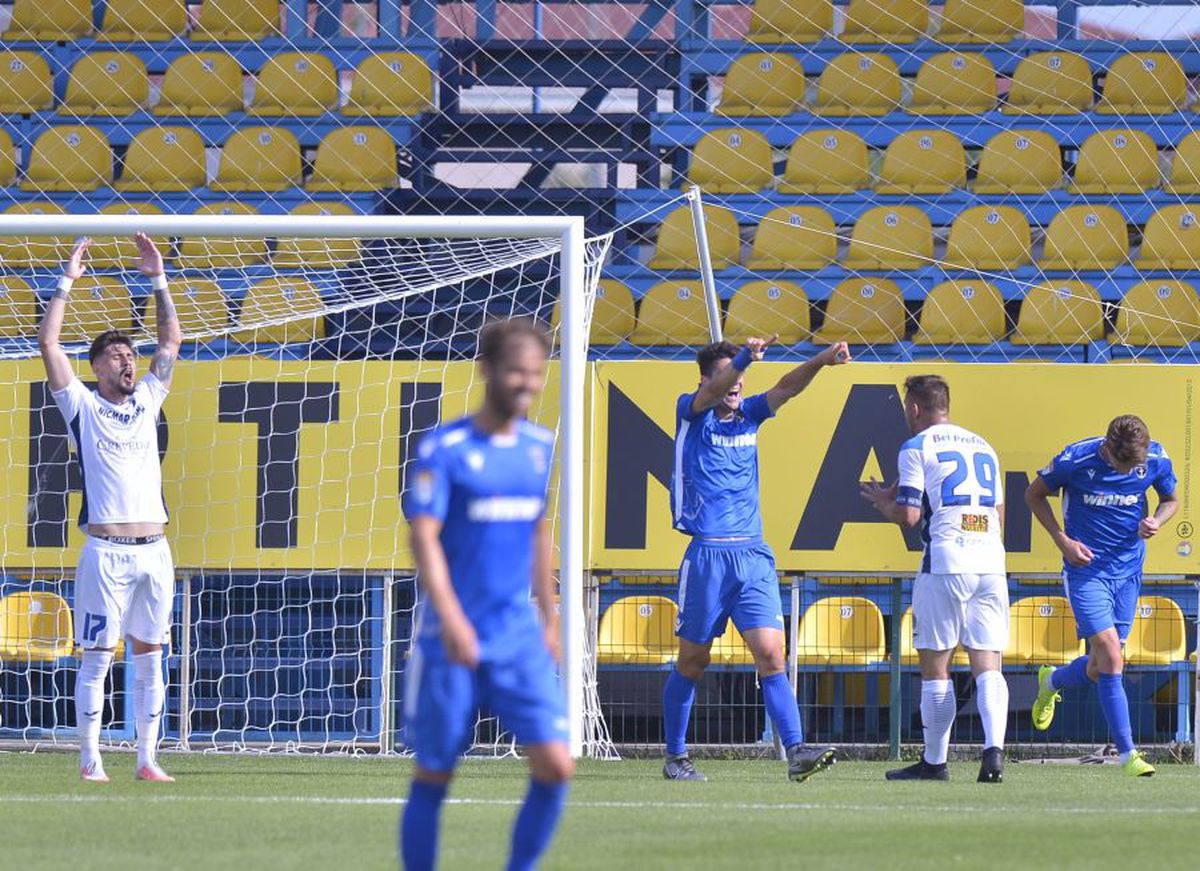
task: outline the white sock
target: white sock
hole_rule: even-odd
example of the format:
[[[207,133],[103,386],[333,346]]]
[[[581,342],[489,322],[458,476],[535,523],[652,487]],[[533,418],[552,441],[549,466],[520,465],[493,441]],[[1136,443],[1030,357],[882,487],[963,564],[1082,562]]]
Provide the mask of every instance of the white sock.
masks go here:
[[[159,727],[165,700],[165,688],[161,669],[162,653],[160,649],[133,656],[135,671],[134,703],[137,737],[137,768],[155,764],[155,754],[159,733]]]
[[[82,655],[75,688],[76,713],[81,752],[80,765],[82,769],[92,764],[100,765],[99,738],[104,710],[105,694],[105,682],[113,657],[113,650],[85,650]]]
[[[931,765],[941,765],[947,761],[951,729],[957,712],[957,706],[952,682],[948,680],[924,680],[922,684],[921,701],[921,712],[924,731],[924,760]]]
[[[1005,678],[999,670],[987,670],[976,676],[977,695],[976,699],[983,726],[985,748],[992,747],[1003,748],[1005,740],[1008,710],[1009,692]]]

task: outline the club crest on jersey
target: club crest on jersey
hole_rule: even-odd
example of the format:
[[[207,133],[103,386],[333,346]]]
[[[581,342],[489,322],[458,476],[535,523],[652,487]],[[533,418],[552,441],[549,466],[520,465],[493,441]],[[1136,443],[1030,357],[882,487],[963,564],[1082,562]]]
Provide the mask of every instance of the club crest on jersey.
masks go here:
[[[428,470],[421,470],[417,475],[414,484],[414,495],[417,501],[423,503],[428,503],[432,501],[433,495],[434,477],[432,472]]]
[[[478,451],[470,451],[466,457],[466,461],[470,469],[475,472],[478,472],[482,470],[484,463],[484,456]]]
[[[1147,469],[1145,465],[1140,465],[1135,467],[1133,471],[1137,478],[1142,479],[1146,477],[1147,473]]]
[[[1095,477],[1095,470],[1091,469],[1088,469],[1087,472],[1089,479],[1091,479]]]

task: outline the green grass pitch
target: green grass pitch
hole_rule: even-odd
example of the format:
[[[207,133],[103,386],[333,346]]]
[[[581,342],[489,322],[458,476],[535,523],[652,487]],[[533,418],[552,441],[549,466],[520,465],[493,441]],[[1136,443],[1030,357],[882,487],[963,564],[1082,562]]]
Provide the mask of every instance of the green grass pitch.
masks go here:
[[[653,761],[582,762],[564,820],[543,867],[549,869],[806,869],[1083,869],[1188,866],[1196,859],[1196,820],[1200,818],[1200,768],[1162,765],[1156,778],[1132,781],[1113,766],[1045,766],[1010,763],[1004,785],[977,785],[975,764],[952,764],[952,783],[884,783],[885,763],[842,762],[803,785],[787,782],[782,763],[705,761],[709,783],[667,783]],[[18,869],[317,869],[340,871],[396,868],[396,826],[411,764],[398,759],[190,755],[165,755],[164,766],[179,779],[174,786],[133,782],[131,755],[108,753],[105,764],[114,783],[104,786],[78,783],[73,753],[0,753],[0,867]],[[526,770],[519,761],[466,761],[443,815],[441,868],[502,868],[511,821],[524,788]]]

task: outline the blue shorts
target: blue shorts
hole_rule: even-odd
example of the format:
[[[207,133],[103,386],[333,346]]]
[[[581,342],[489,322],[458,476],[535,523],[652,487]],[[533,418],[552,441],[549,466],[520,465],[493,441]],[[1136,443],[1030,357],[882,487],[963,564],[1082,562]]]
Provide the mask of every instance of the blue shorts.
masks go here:
[[[1129,635],[1135,615],[1142,577],[1138,574],[1122,578],[1095,577],[1071,580],[1064,576],[1064,584],[1077,626],[1077,636],[1082,639],[1087,639],[1109,628],[1115,628],[1121,641],[1125,641]]]
[[[703,542],[694,538],[686,551],[679,573],[679,615],[675,631],[679,637],[697,644],[708,644],[723,633],[730,617],[741,633],[758,628],[784,629],[779,583],[773,553],[764,542]]]
[[[501,660],[482,661],[475,670],[449,661],[441,650],[433,654],[419,643],[413,646],[405,677],[405,740],[422,768],[447,773],[455,768],[458,759],[471,746],[477,716],[482,709],[499,718],[502,727],[513,733],[518,743],[525,746],[569,740],[565,704],[553,660],[538,636],[522,650]]]

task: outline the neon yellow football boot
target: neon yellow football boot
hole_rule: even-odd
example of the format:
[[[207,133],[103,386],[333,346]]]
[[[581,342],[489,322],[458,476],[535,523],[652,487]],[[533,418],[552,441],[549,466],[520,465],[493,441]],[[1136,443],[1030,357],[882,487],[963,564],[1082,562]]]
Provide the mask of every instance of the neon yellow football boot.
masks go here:
[[[1033,727],[1037,730],[1044,731],[1049,728],[1053,720],[1056,702],[1061,700],[1061,695],[1050,687],[1049,679],[1055,668],[1047,665],[1040,667],[1038,674],[1038,694],[1033,703],[1031,711]]]
[[[1125,774],[1131,777],[1148,777],[1154,775],[1156,770],[1144,757],[1140,751],[1134,750],[1127,761],[1122,766]]]

